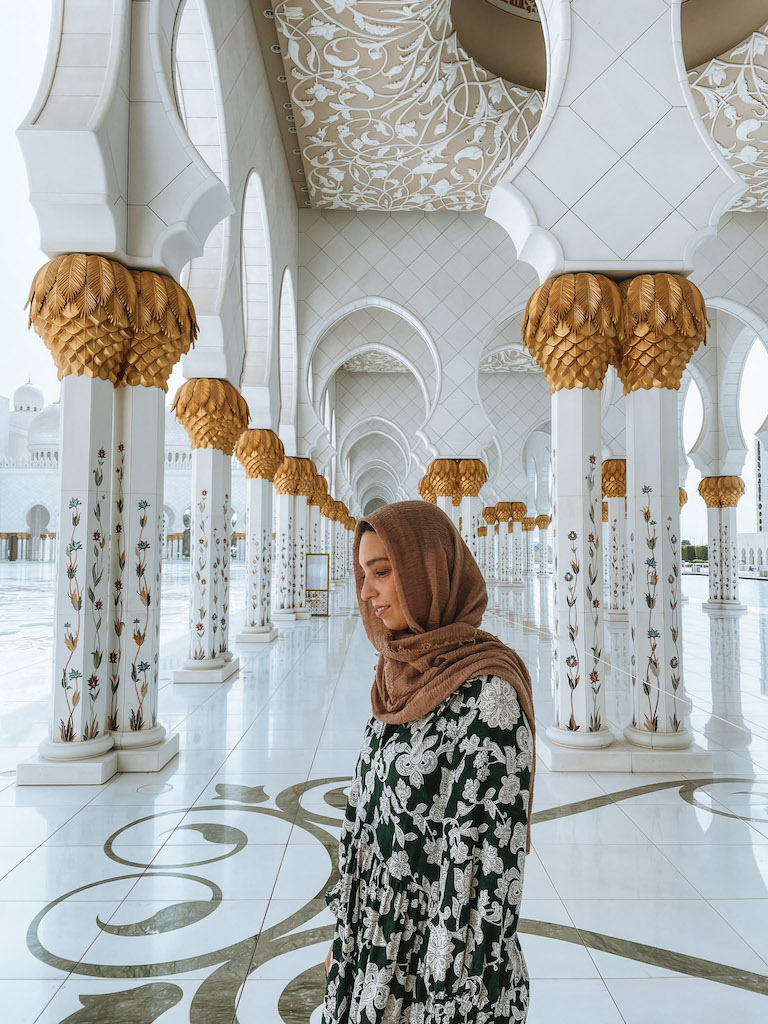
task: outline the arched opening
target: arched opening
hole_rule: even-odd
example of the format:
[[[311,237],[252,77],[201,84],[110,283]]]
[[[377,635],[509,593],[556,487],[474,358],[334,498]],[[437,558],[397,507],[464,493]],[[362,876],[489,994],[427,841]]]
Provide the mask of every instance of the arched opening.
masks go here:
[[[681,469],[680,484],[685,488],[690,498],[697,494],[702,474],[694,465],[688,454],[695,446],[704,426],[704,408],[701,392],[695,380],[691,377],[683,404],[682,417],[682,441],[687,467],[687,472],[684,477]],[[681,537],[693,543],[706,544],[707,534],[706,508],[700,500],[689,500],[681,511]]]
[[[245,352],[243,370],[243,384],[259,386],[267,383],[272,343],[272,277],[265,197],[260,176],[256,171],[251,171],[247,181],[244,195],[241,238],[241,277],[243,330],[245,342]]]
[[[757,459],[755,434],[761,427],[768,411],[764,384],[768,378],[768,353],[760,338],[755,338],[745,361],[739,384],[738,399],[738,413],[740,429],[747,447],[747,454],[742,475],[747,490],[737,506],[737,524],[739,532],[748,533],[757,531],[756,515],[757,507],[757,482],[756,465]]]
[[[29,552],[28,557],[35,560],[42,558],[42,544],[41,535],[47,532],[50,521],[50,514],[46,507],[40,504],[36,504],[28,510],[26,515],[27,531],[30,535]]]
[[[295,296],[290,269],[286,267],[282,279],[279,304],[278,337],[280,400],[279,435],[285,446],[287,454],[296,455],[297,354],[298,349]]]

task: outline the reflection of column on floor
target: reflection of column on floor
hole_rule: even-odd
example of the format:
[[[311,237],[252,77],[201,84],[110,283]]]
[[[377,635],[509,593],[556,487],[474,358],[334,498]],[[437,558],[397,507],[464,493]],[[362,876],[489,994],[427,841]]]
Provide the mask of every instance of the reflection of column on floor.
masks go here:
[[[609,459],[602,462],[602,489],[607,526],[606,562],[607,566],[606,579],[607,600],[605,610],[605,621],[627,621],[626,494],[626,459]]]
[[[524,552],[524,544],[522,524],[526,517],[527,507],[523,501],[511,502],[512,516],[512,522],[510,528],[511,542],[509,560],[509,578],[512,585],[519,588],[523,586],[524,564],[525,559]]]
[[[703,610],[715,613],[745,613],[747,608],[739,600],[738,557],[737,540],[737,506],[746,489],[744,482],[738,475],[702,477],[698,489],[707,506],[709,581],[709,600],[703,604]]]
[[[486,524],[486,581],[495,583],[499,579],[498,572],[499,545],[498,530],[498,517],[494,506],[485,506],[482,511],[482,516]]]
[[[523,546],[523,575],[529,576],[535,573],[535,552],[534,531],[536,527],[536,521],[535,517],[524,517],[521,523]]]
[[[743,716],[741,678],[740,633],[740,617],[736,615],[724,615],[710,614],[710,658],[712,717],[704,728],[704,734],[715,742],[725,744],[730,750],[747,749],[753,736]]]
[[[238,671],[239,663],[228,650],[225,627],[228,616],[228,560],[224,559],[222,547],[228,541],[230,529],[231,459],[235,445],[248,424],[248,407],[241,395],[228,381],[214,378],[192,378],[179,389],[173,404],[177,419],[185,428],[190,438],[192,450],[192,495],[190,549],[191,607],[189,658],[173,675],[174,682],[222,682]]]
[[[498,576],[499,583],[503,585],[510,585],[513,559],[513,547],[514,541],[510,521],[512,517],[512,504],[508,502],[498,502],[495,507],[499,533],[499,553]]]
[[[686,726],[686,708],[683,681],[680,593],[680,530],[679,471],[676,447],[668,439],[678,437],[677,391],[686,364],[707,333],[704,306],[699,290],[683,277],[664,274],[647,274],[622,282],[623,308],[623,335],[618,371],[626,396],[627,472],[627,527],[629,538],[629,619],[632,641],[633,687],[633,717],[624,734],[630,742],[653,749],[685,748],[693,739]]]
[[[536,523],[539,533],[539,557],[538,570],[540,575],[548,575],[550,571],[549,556],[549,529],[551,525],[552,519],[551,515],[541,514],[536,517]]]
[[[601,451],[601,390],[607,366],[616,359],[621,300],[616,284],[601,275],[567,274],[544,283],[530,298],[524,318],[524,343],[546,374],[552,394],[553,491],[555,603],[555,722],[546,730],[546,739],[557,746],[586,750],[608,746],[614,740],[606,722],[603,671],[602,571],[599,462]]]
[[[245,618],[244,628],[237,637],[238,642],[270,642],[278,635],[271,621],[272,564],[272,532],[274,489],[273,479],[284,458],[284,445],[272,429],[248,429],[240,435],[235,452],[246,472],[246,544],[245,561],[246,565]]]
[[[531,574],[526,578],[524,586],[524,598],[523,625],[528,628],[535,629],[537,625],[536,610],[536,591],[535,582]]]
[[[482,503],[479,498],[480,491],[487,480],[487,469],[484,463],[478,459],[461,459],[458,464],[459,485],[461,490],[461,536],[474,556],[478,559],[478,528],[480,524],[480,515]]]
[[[539,578],[539,631],[542,639],[546,639],[551,638],[552,632],[551,628],[550,605],[550,584],[548,579]]]

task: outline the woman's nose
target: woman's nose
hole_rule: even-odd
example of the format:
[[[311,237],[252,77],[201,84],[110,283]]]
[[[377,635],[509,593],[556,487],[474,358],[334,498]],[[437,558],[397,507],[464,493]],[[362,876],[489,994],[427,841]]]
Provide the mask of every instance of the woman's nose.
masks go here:
[[[370,581],[366,578],[361,589],[361,598],[364,600],[368,600],[374,596],[375,596],[375,588],[371,585]]]

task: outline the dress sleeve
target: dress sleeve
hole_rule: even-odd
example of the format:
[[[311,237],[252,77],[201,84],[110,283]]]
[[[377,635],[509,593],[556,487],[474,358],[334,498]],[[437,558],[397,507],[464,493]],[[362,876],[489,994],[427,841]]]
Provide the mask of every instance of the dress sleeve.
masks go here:
[[[491,1006],[499,1016],[487,1019],[517,1020],[522,990],[527,990],[527,974],[517,938],[517,930],[523,882],[532,755],[531,733],[512,686],[491,676],[465,734],[458,741],[452,757],[453,783],[443,822],[443,854],[439,879],[432,887],[429,919],[425,935],[423,973],[430,1001],[451,1022],[477,1021],[477,1006]],[[494,690],[505,707],[501,717],[494,705]]]

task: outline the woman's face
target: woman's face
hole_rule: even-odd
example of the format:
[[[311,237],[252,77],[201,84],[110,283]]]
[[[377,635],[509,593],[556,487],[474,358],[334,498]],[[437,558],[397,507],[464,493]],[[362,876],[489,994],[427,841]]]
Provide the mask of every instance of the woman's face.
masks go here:
[[[408,626],[395,586],[394,572],[382,541],[374,531],[367,531],[360,537],[359,560],[364,573],[364,579],[361,591],[362,600],[370,602],[375,613],[388,629],[396,631],[407,630]]]

